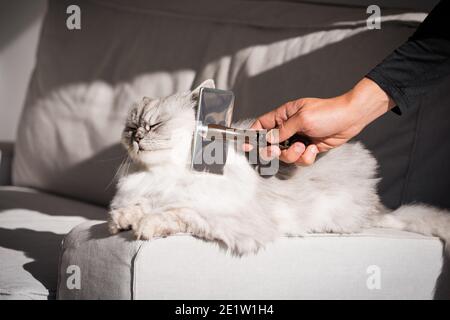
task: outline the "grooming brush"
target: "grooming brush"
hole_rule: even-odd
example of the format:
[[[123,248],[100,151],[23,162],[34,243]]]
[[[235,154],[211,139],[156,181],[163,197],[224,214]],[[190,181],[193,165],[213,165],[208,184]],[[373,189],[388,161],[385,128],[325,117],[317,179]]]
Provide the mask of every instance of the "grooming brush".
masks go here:
[[[200,89],[199,101],[196,113],[197,124],[194,133],[192,146],[191,169],[198,171],[222,174],[227,156],[227,141],[247,143],[257,147],[257,149],[271,144],[266,139],[266,130],[240,129],[230,127],[234,103],[234,95],[232,91],[213,89],[204,87]],[[281,150],[285,150],[296,142],[300,142],[308,146],[311,142],[307,137],[296,134],[278,145]],[[220,154],[216,159],[222,160],[217,162],[212,161],[208,161],[208,152],[214,150],[216,156]],[[257,158],[259,163],[259,153],[257,150]]]
[[[268,146],[272,144],[266,140],[266,132],[261,130],[245,129],[240,129],[228,127],[214,124],[210,124],[206,125],[199,126],[198,131],[201,136],[208,141],[215,140],[238,141],[243,141],[241,142],[252,144],[252,142],[257,143],[257,147],[261,147],[260,142],[264,143]],[[307,146],[311,144],[310,138],[298,134],[294,134],[294,135],[282,142],[278,144],[281,151],[287,149],[295,143],[300,142]]]
[[[204,87],[200,89],[199,99],[196,111],[196,127],[194,132],[192,145],[191,168],[196,171],[222,174],[224,165],[227,157],[227,145],[224,141],[204,139],[201,134],[200,129],[205,125],[218,125],[228,127],[231,125],[231,121],[234,104],[234,95],[232,91],[228,91]],[[208,160],[209,150],[214,150],[214,153],[221,153],[215,158],[220,158],[219,161],[212,162]]]

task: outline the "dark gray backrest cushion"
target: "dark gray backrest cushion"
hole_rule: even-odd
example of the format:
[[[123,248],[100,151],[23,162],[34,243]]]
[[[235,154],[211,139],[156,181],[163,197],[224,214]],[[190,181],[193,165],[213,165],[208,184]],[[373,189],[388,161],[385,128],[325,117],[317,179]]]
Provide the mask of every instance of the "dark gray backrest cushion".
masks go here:
[[[144,95],[156,97],[187,90],[207,78],[213,78],[219,88],[234,90],[236,94],[235,119],[257,116],[291,99],[304,96],[327,97],[343,93],[412,33],[426,14],[409,14],[401,10],[383,10],[382,30],[367,30],[365,8],[318,5],[292,2],[254,1],[214,1],[200,0],[194,5],[185,1],[127,1],[123,0],[59,1],[52,0],[43,26],[36,65],[19,128],[13,174],[14,183],[38,188],[103,205],[107,205],[114,191],[114,183],[110,184],[116,168],[124,156],[119,141],[125,114],[132,102]],[[400,117],[389,112],[359,136],[381,161],[380,173],[385,178],[379,187],[385,201],[390,206],[398,206],[404,194],[417,125],[418,111]],[[67,30],[66,25],[66,7],[76,3],[81,9],[81,30]]]

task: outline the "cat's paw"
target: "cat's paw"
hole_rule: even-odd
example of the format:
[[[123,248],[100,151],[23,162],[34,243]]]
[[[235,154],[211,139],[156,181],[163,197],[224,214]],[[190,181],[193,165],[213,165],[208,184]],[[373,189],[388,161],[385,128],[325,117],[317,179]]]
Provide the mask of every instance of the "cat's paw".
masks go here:
[[[255,254],[265,247],[263,243],[260,242],[255,239],[249,238],[243,238],[238,241],[228,245],[228,248],[232,254],[238,256],[242,256],[251,254]]]
[[[183,226],[184,224],[175,217],[168,214],[150,214],[142,217],[137,224],[132,226],[136,239],[141,240],[147,240],[151,239],[155,237],[163,237],[171,235],[180,232],[184,232],[185,228]]]
[[[123,230],[134,229],[143,216],[143,212],[139,206],[131,206],[127,207],[115,209],[110,211],[110,217],[108,223],[108,228],[110,233],[115,234]]]

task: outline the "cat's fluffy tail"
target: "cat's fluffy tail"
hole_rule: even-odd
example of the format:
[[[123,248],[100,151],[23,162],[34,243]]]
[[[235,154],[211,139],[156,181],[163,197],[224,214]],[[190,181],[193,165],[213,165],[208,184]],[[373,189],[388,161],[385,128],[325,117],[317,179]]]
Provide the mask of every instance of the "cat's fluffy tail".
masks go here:
[[[405,205],[389,213],[384,213],[376,223],[376,226],[381,227],[390,228],[414,232],[426,235],[439,237],[444,241],[448,249],[450,246],[450,212],[433,207],[421,204],[414,204],[412,205]]]

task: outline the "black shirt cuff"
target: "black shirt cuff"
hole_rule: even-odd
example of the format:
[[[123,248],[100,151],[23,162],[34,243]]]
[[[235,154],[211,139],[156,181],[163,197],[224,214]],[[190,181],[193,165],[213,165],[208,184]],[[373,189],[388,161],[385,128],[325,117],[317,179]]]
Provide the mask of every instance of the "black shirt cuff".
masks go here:
[[[400,115],[405,112],[408,108],[408,99],[404,92],[396,85],[394,81],[384,76],[378,71],[376,67],[369,72],[366,77],[377,83],[380,88],[388,94],[391,99],[396,103],[395,107],[391,109],[396,114]]]

